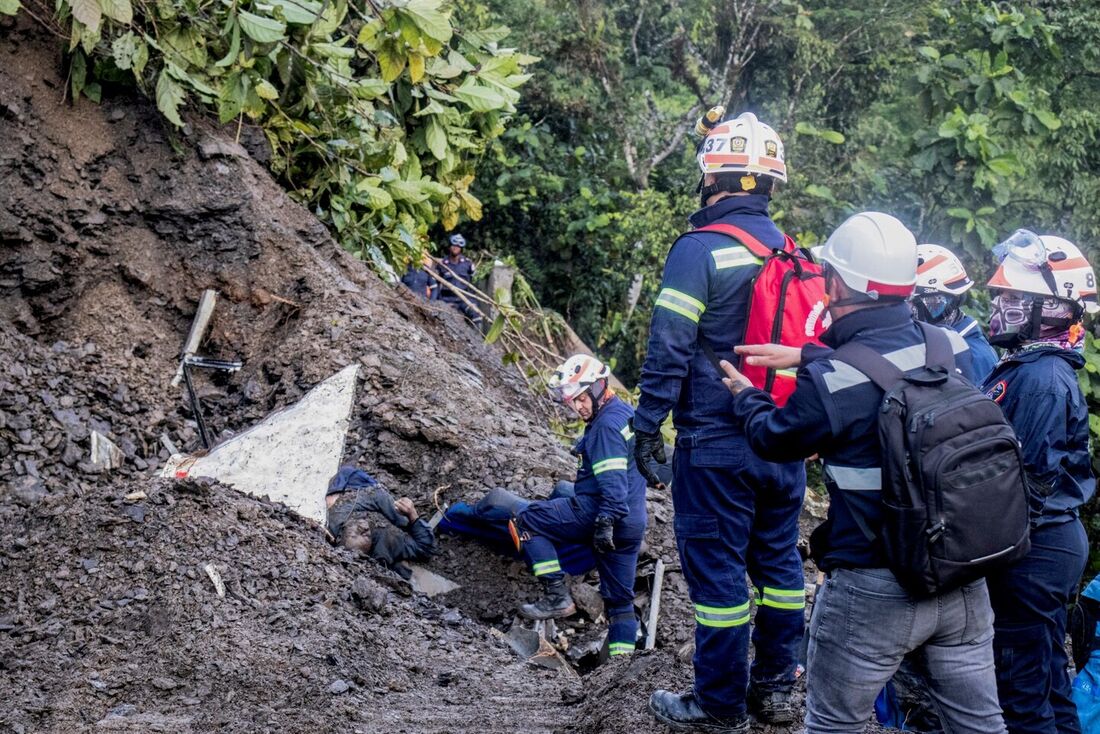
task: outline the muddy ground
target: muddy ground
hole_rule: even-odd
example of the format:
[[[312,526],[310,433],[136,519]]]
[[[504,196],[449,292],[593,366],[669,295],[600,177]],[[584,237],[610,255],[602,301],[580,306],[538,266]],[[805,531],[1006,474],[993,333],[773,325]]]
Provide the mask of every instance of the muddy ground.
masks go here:
[[[395,574],[326,545],[319,527],[271,503],[205,482],[168,483],[152,478],[169,454],[166,442],[188,451],[199,448],[196,425],[182,390],[169,385],[199,297],[209,287],[221,295],[203,355],[244,361],[241,373],[198,382],[209,425],[221,439],[245,428],[349,363],[364,367],[345,455],[430,514],[434,500],[474,500],[496,485],[536,498],[574,470],[569,454],[547,427],[547,406],[451,308],[420,303],[401,288],[388,285],[335,246],[322,225],[287,196],[233,136],[195,119],[182,134],[167,129],[148,101],[108,88],[102,104],[63,102],[59,46],[23,20],[0,20],[0,691],[0,728],[17,732],[125,731],[660,732],[643,708],[652,687],[686,685],[692,620],[683,578],[677,573],[669,499],[653,492],[644,560],[663,559],[669,566],[657,650],[602,667],[585,678],[521,662],[500,640],[517,604],[536,592],[524,569],[469,542],[446,537],[433,567],[463,586],[437,601],[415,595]],[[106,473],[88,461],[92,431],[108,436],[124,453],[123,467]],[[206,569],[224,581],[224,598]]]

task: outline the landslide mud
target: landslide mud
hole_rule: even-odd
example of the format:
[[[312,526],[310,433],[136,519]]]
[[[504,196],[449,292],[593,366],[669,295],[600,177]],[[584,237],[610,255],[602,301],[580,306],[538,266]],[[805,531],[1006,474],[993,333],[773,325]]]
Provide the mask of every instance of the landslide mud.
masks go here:
[[[659,732],[643,708],[649,690],[686,684],[693,620],[672,537],[672,508],[667,494],[651,493],[644,560],[668,563],[657,651],[605,666],[586,677],[528,666],[500,642],[517,605],[537,592],[524,568],[467,541],[444,537],[432,568],[463,586],[436,601],[415,594],[392,572],[328,546],[319,527],[272,503],[205,482],[168,483],[153,477],[168,457],[165,439],[186,452],[200,448],[195,423],[183,390],[169,385],[200,294],[211,287],[220,297],[202,355],[245,362],[240,373],[198,379],[206,420],[216,437],[225,438],[300,398],[308,389],[347,364],[360,363],[360,384],[344,455],[430,515],[435,501],[473,501],[495,485],[537,498],[575,470],[570,455],[547,427],[547,407],[449,307],[424,304],[381,280],[335,245],[320,222],[291,200],[233,136],[196,120],[182,134],[167,130],[148,101],[109,88],[102,103],[63,103],[58,46],[25,20],[0,20],[0,692],[0,729],[15,731]],[[92,430],[110,438],[123,451],[123,466],[107,472],[89,462]],[[221,597],[207,566],[225,583]]]

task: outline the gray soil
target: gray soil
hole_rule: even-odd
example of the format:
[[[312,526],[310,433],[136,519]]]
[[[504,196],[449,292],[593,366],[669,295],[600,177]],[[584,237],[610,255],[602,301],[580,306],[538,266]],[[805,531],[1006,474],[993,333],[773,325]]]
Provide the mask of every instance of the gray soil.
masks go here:
[[[25,21],[0,20],[0,692],[0,729],[13,731],[660,732],[644,708],[651,689],[688,685],[692,621],[685,583],[677,571],[668,496],[652,493],[645,563],[660,557],[670,566],[656,651],[603,666],[587,676],[537,668],[517,658],[501,640],[517,605],[536,593],[525,569],[468,541],[446,537],[432,567],[463,587],[435,601],[414,594],[396,574],[326,544],[321,528],[278,505],[206,481],[166,482],[152,477],[168,457],[162,435],[186,451],[199,448],[195,422],[182,390],[169,385],[202,289],[215,288],[221,296],[203,354],[245,362],[239,374],[199,380],[207,420],[222,439],[292,402],[342,367],[359,361],[361,382],[344,455],[429,514],[435,499],[473,501],[496,485],[536,498],[573,472],[569,454],[547,427],[548,406],[449,307],[433,307],[384,282],[334,244],[319,221],[293,202],[232,135],[196,120],[182,133],[170,132],[146,100],[109,88],[101,105],[63,102],[58,45]],[[111,437],[125,454],[125,466],[106,474],[87,461],[92,430]],[[221,598],[206,569],[210,564],[226,585]]]

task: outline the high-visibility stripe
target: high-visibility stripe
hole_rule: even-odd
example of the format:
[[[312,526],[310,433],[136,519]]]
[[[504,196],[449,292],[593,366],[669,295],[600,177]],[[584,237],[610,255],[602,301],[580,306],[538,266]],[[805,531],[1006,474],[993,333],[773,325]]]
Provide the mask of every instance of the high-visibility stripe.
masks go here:
[[[748,601],[743,604],[733,607],[717,607],[695,604],[695,618],[697,623],[707,627],[724,628],[738,626],[748,623],[750,616]]]
[[[626,457],[616,457],[603,460],[592,465],[593,474],[599,474],[608,471],[619,470],[626,471],[628,467],[628,461]]]
[[[671,288],[663,288],[660,292],[654,306],[665,308],[685,317],[697,324],[700,317],[706,308],[705,304],[691,296]]]
[[[859,491],[867,491],[882,490],[882,473],[880,467],[848,467],[827,463],[824,469],[826,473],[836,484],[839,489]]]
[[[562,571],[558,560],[551,560],[532,564],[532,571],[535,576],[539,576]]]
[[[745,247],[739,245],[733,247],[723,248],[712,251],[712,256],[715,262],[715,266],[717,270],[753,264],[762,264],[763,260],[755,256]]]
[[[805,608],[805,589],[779,589],[765,586],[758,598],[758,604],[784,610],[799,610]]]
[[[613,642],[609,644],[609,654],[612,656],[632,653],[636,649],[635,644],[622,642]]]
[[[634,438],[635,434],[629,425],[623,427],[620,431],[621,435],[623,436],[624,440],[628,441]]]
[[[829,393],[834,394],[842,390],[869,382],[869,378],[860,371],[844,362],[831,359],[827,361],[834,371],[823,374],[823,380]],[[920,343],[882,355],[904,373],[925,365],[925,344]],[[952,345],[953,352],[957,355],[968,350],[968,346],[964,338],[951,329],[943,329]]]

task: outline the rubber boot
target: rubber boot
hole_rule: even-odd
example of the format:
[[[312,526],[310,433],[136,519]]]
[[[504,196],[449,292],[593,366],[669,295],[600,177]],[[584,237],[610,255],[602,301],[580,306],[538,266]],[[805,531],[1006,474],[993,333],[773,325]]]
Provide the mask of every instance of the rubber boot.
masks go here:
[[[793,722],[795,718],[795,711],[791,699],[791,691],[778,691],[760,692],[751,687],[746,698],[749,709],[757,719],[765,723],[774,724],[787,724]]]
[[[576,607],[563,577],[555,579],[542,581],[544,593],[543,597],[533,603],[522,605],[519,610],[519,614],[527,619],[542,620],[567,617],[576,614]]]
[[[674,730],[705,732],[712,734],[745,734],[750,731],[751,721],[747,715],[731,717],[714,717],[703,711],[693,690],[679,694],[664,690],[657,690],[651,696],[648,703],[649,710],[659,721]]]

